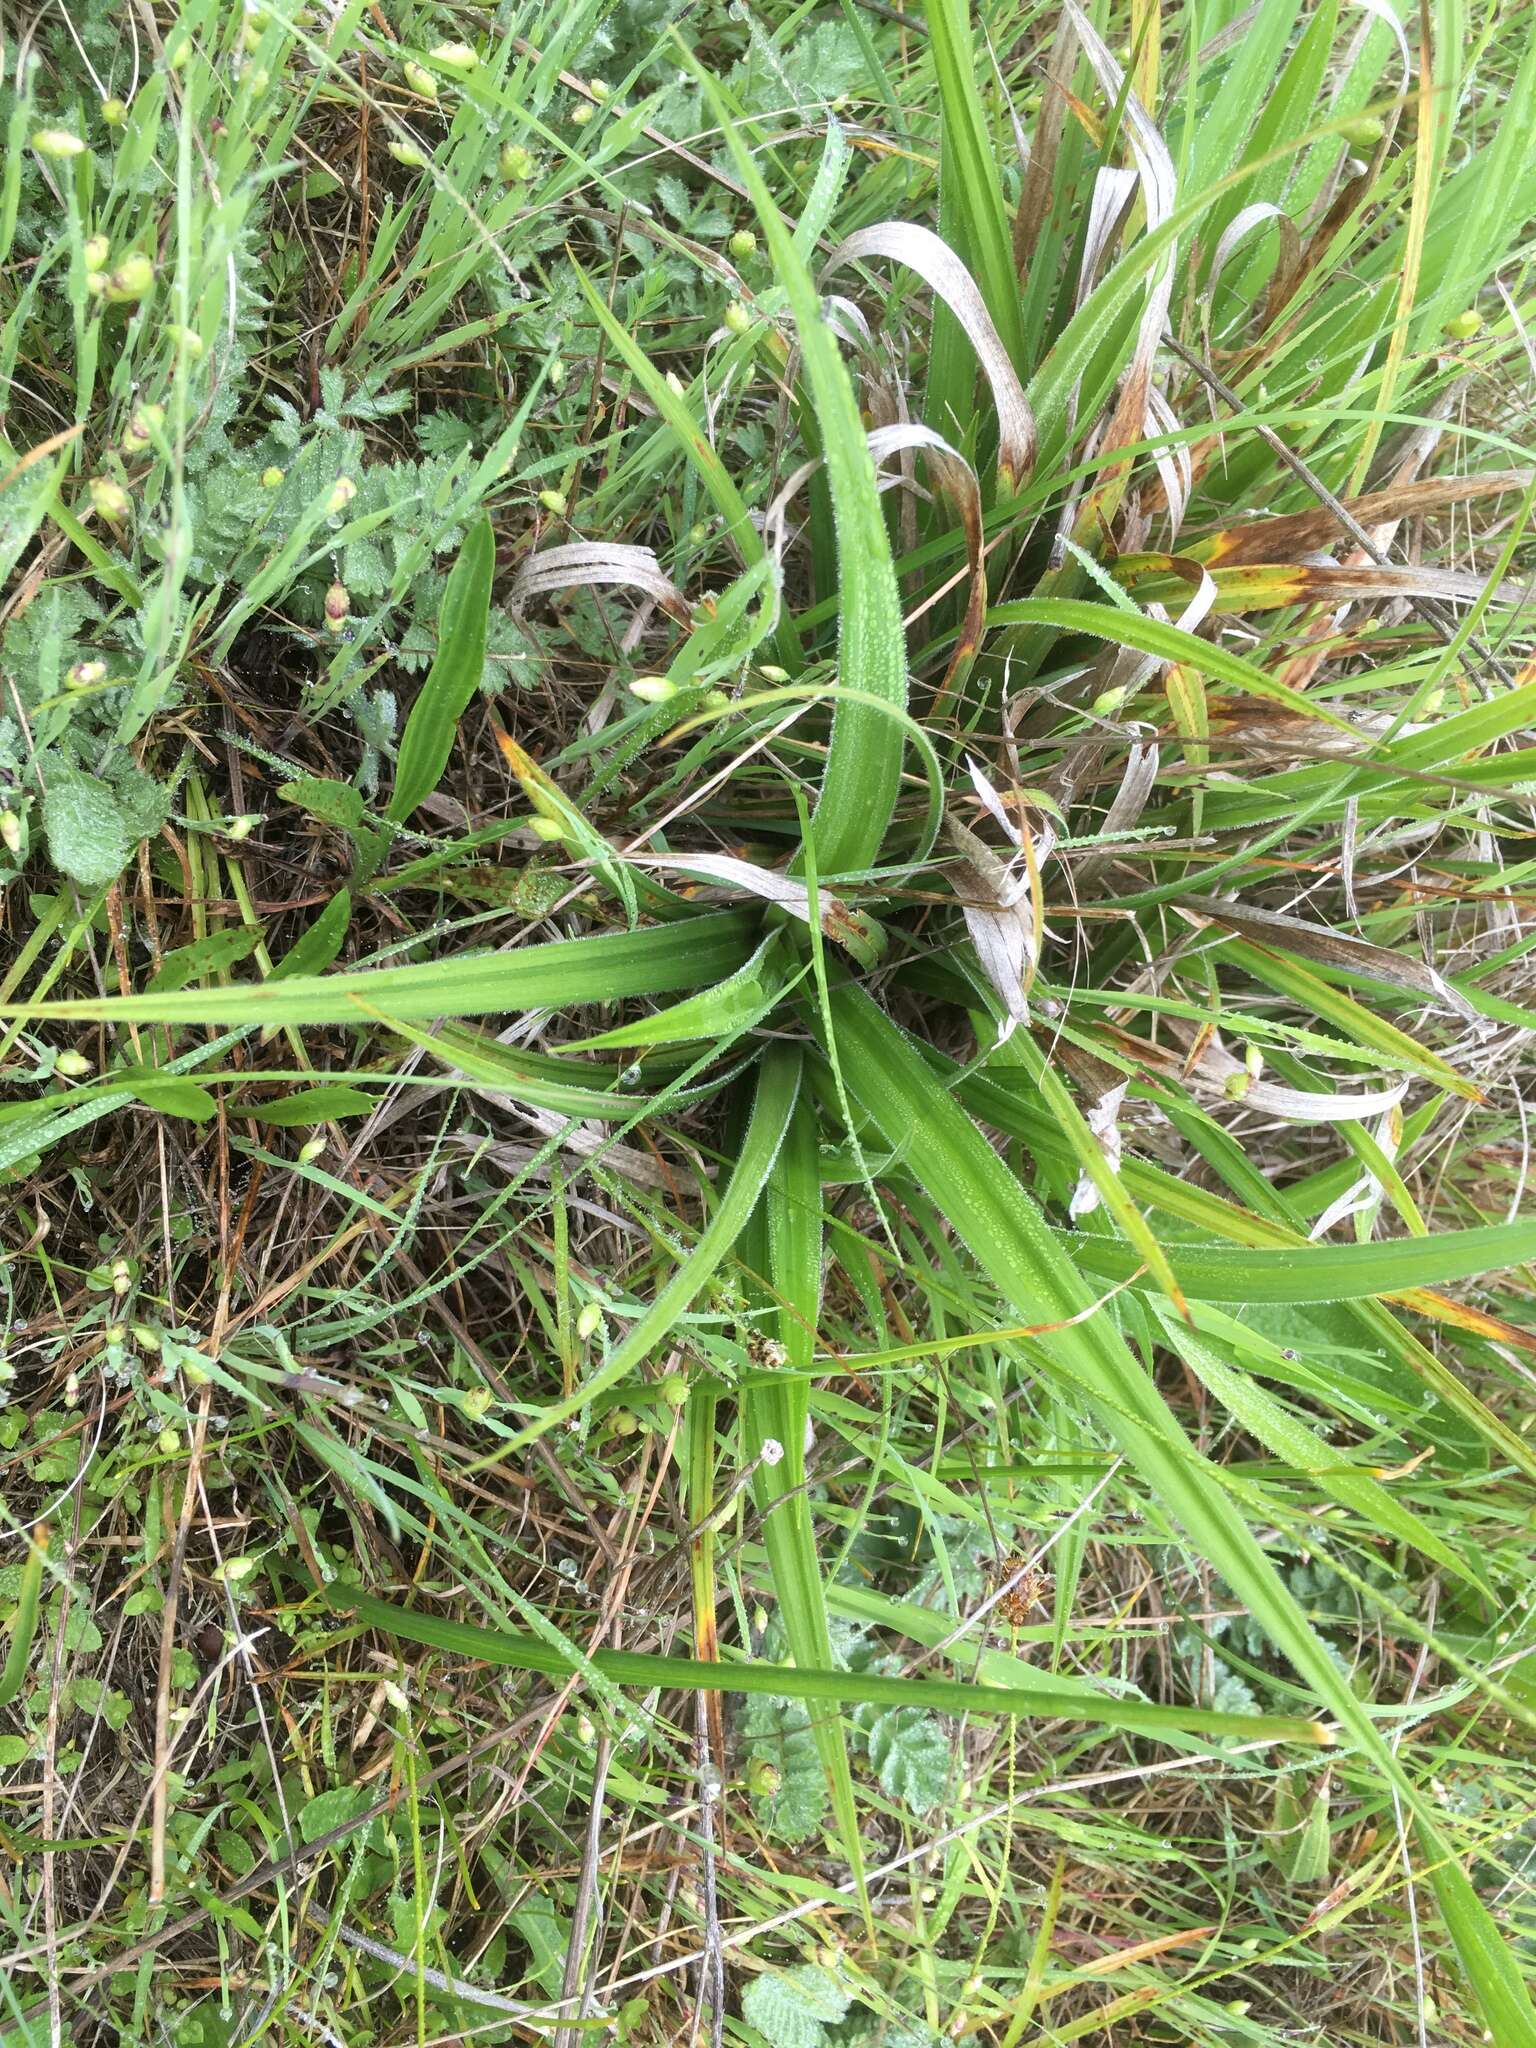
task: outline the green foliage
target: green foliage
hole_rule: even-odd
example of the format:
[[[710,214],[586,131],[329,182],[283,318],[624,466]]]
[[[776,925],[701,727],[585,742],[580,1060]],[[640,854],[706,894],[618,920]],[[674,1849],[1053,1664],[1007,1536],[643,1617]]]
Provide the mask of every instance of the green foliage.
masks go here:
[[[219,2044],[301,2025],[331,2041],[600,2030],[648,2048],[715,2030],[805,2048],[1074,2034],[1279,2047],[1300,2012],[1326,2037],[1532,2041],[1531,1678],[1528,1206],[1531,439],[1536,42],[1528,12],[1189,7],[679,8],[670,0],[324,11],[186,0],[154,21],[92,1],[39,15],[0,86],[0,1176],[0,1424],[7,1827],[52,1849],[47,1886],[14,1886],[5,1949],[18,2014],[60,2000],[60,2035]],[[1031,1561],[1031,1593],[981,1615],[1002,1560]],[[554,2012],[574,1954],[586,2002]]]
[[[785,1970],[771,1969],[754,1978],[742,1995],[743,2015],[772,2048],[823,2048],[828,2039],[827,2029],[842,2019],[851,2003],[851,1995],[829,1972],[814,1965],[801,1965]]]

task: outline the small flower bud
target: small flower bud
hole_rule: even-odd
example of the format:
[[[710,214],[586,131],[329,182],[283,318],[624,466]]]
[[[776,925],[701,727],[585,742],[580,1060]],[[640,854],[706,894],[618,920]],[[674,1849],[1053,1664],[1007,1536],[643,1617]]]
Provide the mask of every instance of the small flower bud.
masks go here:
[[[595,1724],[585,1712],[578,1714],[576,1722],[576,1732],[578,1741],[584,1749],[590,1750],[595,1743],[597,1735]]]
[[[643,702],[650,704],[662,703],[676,696],[680,687],[668,677],[655,675],[645,675],[633,679],[629,686],[630,692]]]
[[[629,1438],[639,1431],[639,1421],[632,1411],[620,1407],[610,1412],[608,1420],[608,1430],[611,1435],[618,1438]]]
[[[31,139],[31,146],[36,153],[44,157],[60,160],[76,157],[85,152],[87,145],[80,139],[68,131],[60,129],[43,129],[34,133]]]
[[[601,101],[605,101],[611,97],[612,87],[601,78],[595,77],[588,80],[588,90],[594,99]]]
[[[423,152],[413,144],[405,141],[391,140],[387,145],[389,154],[398,162],[407,168],[420,169],[426,165],[427,159]]]
[[[510,182],[527,182],[535,176],[536,162],[531,153],[521,144],[505,143],[499,153],[499,166],[502,177]]]
[[[110,244],[107,236],[96,234],[86,238],[83,247],[84,260],[88,271],[97,272],[104,270],[110,259]]]
[[[171,324],[164,330],[174,346],[194,361],[201,359],[205,352],[205,345],[201,337],[194,330],[178,324]]]
[[[106,282],[106,297],[113,303],[135,303],[143,298],[153,286],[155,273],[151,259],[140,250],[129,253],[109,275]]]
[[[238,844],[248,839],[255,826],[261,821],[259,814],[241,814],[230,819],[225,827],[227,836]]]
[[[326,510],[328,515],[334,516],[342,512],[347,505],[351,503],[357,494],[357,486],[350,478],[343,476],[337,479],[327,500]]]
[[[444,67],[461,75],[467,75],[475,69],[479,62],[478,52],[470,46],[461,42],[444,42],[435,46],[430,53],[433,60]]]
[[[67,1049],[58,1053],[54,1063],[55,1071],[69,1078],[82,1078],[93,1071],[92,1062],[83,1055],[71,1049]]]
[[[549,843],[561,842],[565,836],[565,827],[558,819],[536,814],[527,821],[529,830],[539,839]]]
[[[789,681],[789,673],[781,667],[775,665],[763,664],[759,671],[763,679],[772,684],[781,684]]]
[[[157,1440],[157,1448],[164,1455],[170,1457],[175,1456],[182,1450],[182,1438],[176,1428],[168,1427],[161,1431]]]
[[[589,124],[594,117],[595,109],[589,102],[582,101],[572,110],[571,117],[572,124],[581,127]]]
[[[761,1636],[766,1630],[769,1624],[770,1617],[766,1607],[759,1601],[754,1607],[752,1617],[752,1629],[756,1635]]]
[[[69,667],[64,681],[71,687],[79,689],[88,689],[101,682],[107,676],[107,663],[97,659],[78,662]]]
[[[1264,1068],[1263,1053],[1257,1044],[1250,1043],[1245,1050],[1244,1061],[1245,1070],[1252,1080],[1260,1077]]]
[[[117,524],[127,519],[131,510],[131,502],[125,489],[114,480],[106,477],[90,478],[87,488],[92,506],[99,517],[111,524]]]
[[[333,635],[339,635],[345,628],[351,609],[350,596],[344,584],[335,580],[328,588],[324,602],[325,629]]]
[[[1419,717],[1426,720],[1436,717],[1443,708],[1446,701],[1446,691],[1444,686],[1437,686],[1426,695],[1419,709]]]
[[[755,1798],[770,1799],[777,1795],[782,1785],[782,1771],[767,1757],[754,1758],[749,1766],[747,1776],[748,1792]]]
[[[559,391],[565,382],[566,370],[564,363],[557,357],[551,360],[545,372],[546,379],[552,390]]]
[[[1482,316],[1476,309],[1467,309],[1445,322],[1443,331],[1447,337],[1453,340],[1468,340],[1476,336],[1483,325]]]
[[[685,397],[687,387],[675,371],[669,369],[665,374],[665,381],[675,397],[681,398]]]
[[[301,1165],[308,1165],[321,1157],[325,1149],[324,1137],[316,1136],[307,1140],[300,1146],[297,1157]]]
[[[438,98],[438,84],[433,74],[416,62],[408,60],[403,64],[403,75],[408,86],[420,96],[430,100]]]
[[[1102,718],[1112,718],[1122,709],[1130,693],[1126,686],[1118,686],[1099,693],[1092,701],[1090,709],[1094,716]]]
[[[538,503],[554,517],[564,517],[568,511],[568,500],[565,493],[554,489],[546,489],[538,492]]]
[[[747,258],[756,252],[757,244],[756,235],[749,230],[742,229],[733,233],[729,239],[728,246],[729,253],[738,260]]]
[[[260,482],[263,488],[269,491],[275,490],[284,482],[285,471],[277,465],[271,465],[264,469],[260,477]]]
[[[681,1407],[686,1400],[688,1393],[688,1381],[686,1376],[680,1372],[666,1374],[657,1385],[657,1391],[660,1396],[670,1407]]]
[[[1227,1099],[1240,1102],[1247,1095],[1252,1084],[1252,1077],[1245,1069],[1230,1073],[1225,1080],[1223,1091]]]
[[[113,1295],[122,1296],[130,1290],[132,1283],[132,1269],[127,1259],[119,1256],[111,1263],[110,1274]]]
[[[22,837],[21,820],[16,812],[8,808],[0,812],[0,843],[13,858],[20,859],[23,842]]]
[[[64,1401],[67,1408],[72,1408],[78,1405],[80,1394],[80,1383],[78,1373],[72,1369],[67,1375],[64,1387]]]
[[[101,101],[99,111],[104,124],[113,129],[122,127],[126,122],[128,110],[124,101],[116,97],[109,97]]]
[[[723,324],[732,335],[741,336],[749,332],[753,324],[753,316],[745,305],[738,301],[733,301],[726,307],[723,317]]]
[[[602,1321],[602,1310],[598,1303],[589,1301],[582,1306],[576,1318],[575,1326],[577,1337],[584,1342],[589,1340],[600,1328]]]
[[[472,1421],[480,1421],[487,1413],[493,1404],[494,1396],[490,1387],[480,1386],[469,1390],[464,1395],[462,1401],[463,1414]]]
[[[702,702],[702,708],[708,711],[717,712],[729,709],[732,701],[728,692],[719,688],[712,688],[705,692]]]

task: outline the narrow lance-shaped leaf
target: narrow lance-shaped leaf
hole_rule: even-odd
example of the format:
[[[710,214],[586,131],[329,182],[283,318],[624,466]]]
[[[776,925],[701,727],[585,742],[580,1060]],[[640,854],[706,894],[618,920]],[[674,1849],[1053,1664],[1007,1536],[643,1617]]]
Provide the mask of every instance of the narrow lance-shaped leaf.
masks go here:
[[[850,376],[821,313],[813,280],[752,156],[731,122],[723,100],[710,76],[690,59],[758,214],[777,276],[794,317],[806,381],[821,437],[836,526],[840,594],[839,683],[877,702],[846,699],[837,704],[819,800],[814,813],[818,871],[825,876],[866,869],[873,863],[893,815],[902,767],[902,725],[879,707],[903,710],[906,702],[906,653],[898,587],[875,474]]]
[[[658,1686],[787,1697],[801,1700],[915,1706],[945,1713],[1083,1721],[1083,1693],[1050,1684],[1006,1687],[940,1679],[906,1679],[865,1672],[807,1669],[761,1661],[719,1663],[665,1655],[600,1649],[590,1653],[589,1663],[600,1676],[614,1683],[650,1689]],[[340,1583],[320,1589],[328,1606],[390,1636],[499,1666],[569,1678],[575,1667],[557,1646],[519,1632],[462,1622],[400,1606]],[[1235,1714],[1197,1708],[1173,1708],[1105,1697],[1092,1709],[1102,1725],[1157,1737],[1181,1731],[1229,1739],[1326,1745],[1330,1738],[1317,1722],[1298,1717]]]
[[[488,629],[490,597],[495,564],[495,541],[489,518],[481,516],[470,529],[448,578],[439,617],[438,646],[428,676],[407,720],[398,755],[395,787],[386,815],[394,822],[404,821],[436,787],[447,764],[460,719],[481,679]]]
[[[0,1006],[0,1016],[81,1021],[277,1025],[365,1023],[376,1017],[410,1020],[471,1016],[497,1011],[570,1006],[708,985],[734,972],[751,952],[752,921],[742,913],[722,912],[691,919],[685,946],[671,925],[397,967],[158,994]]]
[[[823,1255],[816,1109],[803,1088],[742,1251],[744,1261],[767,1281],[774,1304],[767,1323],[784,1349],[784,1369],[755,1376],[742,1398],[750,1455],[760,1459],[765,1442],[776,1441],[784,1453],[778,1463],[758,1462],[753,1488],[780,1613],[797,1666],[829,1669],[834,1662],[821,1567],[806,1487],[805,1439],[809,1414],[809,1370],[815,1357]],[[867,1918],[870,1913],[855,1796],[842,1717],[817,1716],[812,1728],[830,1789],[840,1838]]]

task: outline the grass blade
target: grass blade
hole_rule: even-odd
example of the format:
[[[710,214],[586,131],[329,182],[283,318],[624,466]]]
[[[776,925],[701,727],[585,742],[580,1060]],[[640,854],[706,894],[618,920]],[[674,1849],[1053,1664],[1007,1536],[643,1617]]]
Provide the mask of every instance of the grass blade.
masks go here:
[[[873,464],[849,373],[822,315],[814,282],[754,159],[731,121],[715,82],[690,59],[761,221],[773,265],[794,317],[805,377],[820,436],[835,520],[840,598],[839,683],[900,711],[906,704],[906,652],[898,587]],[[901,725],[871,704],[851,699],[837,703],[819,798],[814,813],[818,871],[825,879],[871,866],[891,821],[898,791],[903,749]]]
[[[1084,1705],[1080,1690],[1063,1691],[1050,1684],[1004,1687],[938,1679],[921,1680],[757,1662],[715,1662],[637,1652],[597,1650],[589,1654],[592,1667],[613,1684],[775,1696],[852,1705],[862,1702],[921,1707],[944,1713],[1081,1721]],[[555,1645],[519,1632],[454,1621],[401,1606],[337,1583],[320,1589],[330,1607],[390,1636],[499,1666],[568,1677],[574,1667]],[[1331,1738],[1317,1722],[1301,1717],[1235,1714],[1104,1698],[1101,1724],[1151,1736],[1190,1733],[1242,1741],[1271,1741],[1325,1746]]]
[[[473,1016],[498,1011],[576,1005],[690,988],[724,979],[744,963],[751,949],[752,919],[727,911],[690,921],[688,945],[680,946],[670,925],[538,945],[503,954],[479,954],[411,965],[324,976],[296,976],[278,983],[229,984],[221,988],[0,1007],[0,1017],[118,1022],[308,1025]]]

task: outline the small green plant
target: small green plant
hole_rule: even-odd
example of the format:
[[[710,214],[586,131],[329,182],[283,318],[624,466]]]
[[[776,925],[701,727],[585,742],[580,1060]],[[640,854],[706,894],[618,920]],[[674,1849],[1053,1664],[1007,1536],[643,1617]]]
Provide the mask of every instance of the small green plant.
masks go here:
[[[460,11],[189,1],[123,22],[96,2],[39,20],[0,89],[0,1059],[3,1768],[39,1870],[6,1892],[1,2038],[228,2040],[545,2035],[829,2048],[1105,2036],[1276,2047],[1295,2032],[1534,2043],[1526,1843],[1531,1755],[1526,1131],[1531,467],[1527,376],[1536,45],[1525,17],[1186,7],[675,10],[649,0]]]

